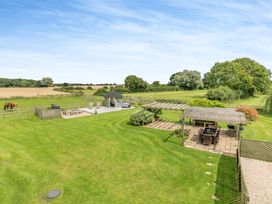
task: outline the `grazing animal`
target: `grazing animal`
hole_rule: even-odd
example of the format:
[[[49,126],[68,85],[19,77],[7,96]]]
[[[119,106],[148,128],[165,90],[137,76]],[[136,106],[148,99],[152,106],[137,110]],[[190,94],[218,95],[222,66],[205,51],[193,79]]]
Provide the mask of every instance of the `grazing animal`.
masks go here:
[[[17,108],[17,104],[16,103],[8,102],[9,103],[5,103],[4,106],[4,110],[15,110],[13,109]]]

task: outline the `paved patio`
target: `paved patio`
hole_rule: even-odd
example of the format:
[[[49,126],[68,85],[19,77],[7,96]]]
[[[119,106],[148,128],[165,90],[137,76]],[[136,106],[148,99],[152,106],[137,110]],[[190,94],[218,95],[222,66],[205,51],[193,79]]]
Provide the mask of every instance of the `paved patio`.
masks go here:
[[[98,108],[97,107],[89,108],[80,108],[72,110],[69,110],[62,112],[62,118],[67,119],[68,119],[83,117],[98,114],[108,113],[110,112],[114,112],[131,109],[135,107],[128,108],[116,107],[106,107],[102,106]],[[65,112],[66,114],[63,113]]]
[[[212,145],[206,146],[200,143],[199,140],[198,136],[198,132],[201,127],[193,126],[189,125],[185,125],[185,129],[190,129],[190,133],[188,138],[184,143],[186,147],[196,149],[203,151],[206,151],[216,153],[222,153],[234,156],[236,154],[236,150],[238,145],[238,143],[235,137],[231,137],[227,135],[227,131],[223,129],[221,129],[219,142],[215,147],[212,143]],[[149,124],[145,126],[145,127],[163,130],[172,131],[178,128],[181,128],[181,124],[174,123],[170,122],[156,121],[154,122]]]

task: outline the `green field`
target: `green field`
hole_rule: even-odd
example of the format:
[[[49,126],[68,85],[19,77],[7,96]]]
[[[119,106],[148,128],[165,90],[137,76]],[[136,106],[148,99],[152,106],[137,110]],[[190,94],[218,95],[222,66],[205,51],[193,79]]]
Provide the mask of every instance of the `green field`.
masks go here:
[[[235,159],[181,147],[173,143],[164,143],[163,139],[168,136],[168,132],[139,127],[135,127],[128,124],[129,114],[136,110],[130,110],[87,117],[83,118],[67,120],[60,119],[46,120],[41,120],[31,115],[20,118],[14,117],[6,117],[1,119],[0,128],[0,160],[1,164],[0,169],[1,182],[0,189],[0,203],[47,203],[45,196],[49,190],[57,188],[62,190],[63,194],[51,203],[213,203],[212,195],[216,194],[223,201],[237,198]],[[25,108],[31,104],[36,105],[36,100],[30,99],[23,99]],[[213,185],[215,181],[220,181],[217,185]],[[205,165],[212,162],[213,166]],[[40,103],[47,103],[41,99]],[[205,175],[206,171],[212,175]]]
[[[207,92],[207,90],[196,90],[194,91],[179,91],[161,92],[156,92],[140,93],[124,94],[127,96],[134,97],[138,97],[152,99],[162,99],[175,100],[179,100],[188,103],[194,99],[203,98],[204,98]]]

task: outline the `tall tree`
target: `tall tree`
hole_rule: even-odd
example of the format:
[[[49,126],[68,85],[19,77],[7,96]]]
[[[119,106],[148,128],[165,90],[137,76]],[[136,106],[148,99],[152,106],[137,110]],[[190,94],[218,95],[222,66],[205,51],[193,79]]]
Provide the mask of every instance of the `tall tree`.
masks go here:
[[[132,92],[138,92],[145,91],[148,85],[148,83],[141,78],[134,75],[130,75],[126,77],[125,82],[125,87],[129,89]]]
[[[48,77],[44,77],[44,79],[43,77],[41,81],[43,85],[48,87],[53,85],[53,81],[52,78]]]
[[[232,89],[241,91],[242,97],[246,97],[254,95],[255,91],[258,91],[264,93],[268,91],[270,81],[271,73],[267,68],[260,64],[255,61],[248,58],[240,58],[232,61],[228,61],[221,63],[217,63],[211,68],[210,72],[206,73],[203,80],[205,87],[210,88],[216,88],[220,86],[227,86]]]
[[[183,89],[188,90],[193,90],[202,87],[202,83],[201,76],[200,72],[197,71],[185,70],[184,71],[173,74],[170,78],[170,84],[176,86],[178,86]]]

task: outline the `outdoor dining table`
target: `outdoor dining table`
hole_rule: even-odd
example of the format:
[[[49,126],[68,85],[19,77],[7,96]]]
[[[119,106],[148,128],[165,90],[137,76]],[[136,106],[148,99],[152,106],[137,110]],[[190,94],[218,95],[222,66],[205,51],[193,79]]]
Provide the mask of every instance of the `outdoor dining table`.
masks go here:
[[[205,136],[208,137],[206,136],[212,137],[211,142],[211,144],[215,144],[216,142],[217,130],[218,132],[217,128],[204,128],[201,134],[202,134],[203,137],[202,142],[202,143],[204,142],[204,138]]]

